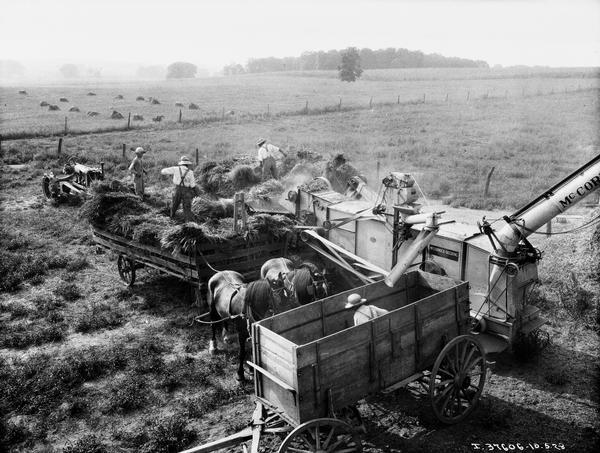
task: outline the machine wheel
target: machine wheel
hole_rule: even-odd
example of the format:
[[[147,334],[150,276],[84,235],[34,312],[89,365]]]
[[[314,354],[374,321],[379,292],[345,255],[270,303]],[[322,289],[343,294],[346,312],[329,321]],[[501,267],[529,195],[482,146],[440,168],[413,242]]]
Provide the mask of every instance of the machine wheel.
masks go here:
[[[117,263],[118,267],[118,271],[121,278],[128,286],[132,286],[134,284],[136,276],[135,261],[129,258],[125,255],[119,255]]]
[[[297,427],[285,438],[278,451],[280,453],[288,452],[315,453],[352,452],[362,452],[362,444],[360,438],[353,428],[346,423],[336,419],[328,418],[319,418],[302,424]]]
[[[49,199],[52,198],[50,188],[50,179],[47,175],[42,178],[42,183],[41,183],[44,196]]]
[[[472,412],[480,397],[484,387],[486,376],[486,363],[485,354],[481,345],[472,335],[462,335],[451,340],[442,350],[438,356],[432,368],[429,391],[433,410],[437,418],[442,422],[448,424],[454,424],[460,422]]]

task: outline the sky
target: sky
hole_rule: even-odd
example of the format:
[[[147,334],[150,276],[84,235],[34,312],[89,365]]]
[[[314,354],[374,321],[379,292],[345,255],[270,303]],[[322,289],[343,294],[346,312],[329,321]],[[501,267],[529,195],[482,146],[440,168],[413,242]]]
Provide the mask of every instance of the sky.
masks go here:
[[[188,61],[211,70],[216,70],[233,61],[244,64],[251,57],[298,56],[304,51],[338,49],[354,46],[375,49],[393,47],[487,61],[491,65],[600,66],[600,0],[277,0],[0,0],[0,60],[11,59],[27,64],[71,63],[97,65],[122,62],[133,65],[168,64],[174,61]]]

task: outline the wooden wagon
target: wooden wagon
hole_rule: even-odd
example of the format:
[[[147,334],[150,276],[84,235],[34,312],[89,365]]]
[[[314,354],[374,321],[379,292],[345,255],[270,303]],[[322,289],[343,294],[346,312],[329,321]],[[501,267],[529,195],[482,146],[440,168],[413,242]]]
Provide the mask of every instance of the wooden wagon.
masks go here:
[[[256,453],[261,433],[283,432],[287,434],[279,448],[279,452],[307,452],[362,451],[356,428],[337,417],[367,395],[380,391],[391,391],[420,379],[427,386],[434,413],[443,423],[456,423],[464,419],[474,408],[482,392],[486,374],[485,354],[476,337],[469,335],[469,304],[467,283],[415,270],[402,276],[393,289],[380,282],[365,285],[258,322],[252,326],[253,369],[257,405],[251,426],[241,433],[185,451],[191,453],[212,451],[251,440],[251,451]],[[344,309],[348,294],[358,293],[373,305],[390,311],[386,314],[363,324],[353,325],[354,309]]]
[[[126,284],[130,286],[134,284],[136,277],[136,270],[145,266],[156,269],[163,273],[171,275],[196,285],[204,283],[218,270],[232,270],[240,272],[248,279],[257,279],[261,265],[270,258],[284,256],[287,250],[287,238],[278,239],[262,233],[255,239],[248,241],[242,238],[227,241],[219,244],[205,243],[199,246],[195,256],[176,253],[154,246],[146,245],[92,226],[92,233],[95,241],[98,245],[113,251],[119,254],[117,262],[119,275]]]

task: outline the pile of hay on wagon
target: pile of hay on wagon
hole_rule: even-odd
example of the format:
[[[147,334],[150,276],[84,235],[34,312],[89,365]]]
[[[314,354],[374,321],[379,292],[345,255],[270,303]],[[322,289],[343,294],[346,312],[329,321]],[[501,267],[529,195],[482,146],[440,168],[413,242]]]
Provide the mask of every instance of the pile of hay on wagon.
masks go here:
[[[95,227],[143,244],[162,248],[173,252],[191,254],[203,243],[220,243],[236,240],[253,241],[265,234],[280,239],[290,236],[294,229],[295,221],[284,215],[257,214],[248,216],[245,229],[235,229],[233,222],[233,195],[239,191],[244,191],[247,201],[258,200],[275,200],[281,198],[285,188],[284,183],[273,179],[260,183],[260,170],[252,158],[242,157],[216,162],[206,162],[195,171],[200,193],[192,201],[193,222],[183,222],[181,218],[171,219],[169,213],[170,189],[160,189],[151,186],[146,189],[146,196],[143,201],[131,192],[129,187],[116,181],[96,183],[91,187],[90,196],[81,209],[81,216]]]

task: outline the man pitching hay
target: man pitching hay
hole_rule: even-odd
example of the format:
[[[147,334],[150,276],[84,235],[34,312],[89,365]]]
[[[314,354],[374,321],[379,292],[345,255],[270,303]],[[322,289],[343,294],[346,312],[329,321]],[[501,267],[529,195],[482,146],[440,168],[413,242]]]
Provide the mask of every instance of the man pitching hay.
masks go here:
[[[192,204],[192,200],[196,192],[196,183],[194,173],[192,169],[193,163],[187,156],[182,156],[177,166],[165,168],[161,170],[161,175],[172,175],[173,179],[174,189],[171,210],[171,217],[174,218],[175,214],[178,209],[180,204],[183,204],[184,217],[186,221],[193,221],[193,216],[191,208]]]
[[[137,147],[135,151],[135,156],[131,163],[129,168],[129,172],[133,175],[136,195],[143,199],[145,186],[144,185],[144,174],[147,174],[147,171],[143,168],[143,164],[142,160],[145,150],[141,147]]]
[[[276,160],[279,158],[279,154],[287,156],[285,152],[278,147],[269,143],[265,139],[261,139],[257,142],[258,152],[258,159],[262,169],[262,177],[263,181],[271,177],[277,179],[278,177],[276,165]]]

